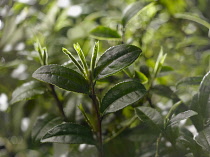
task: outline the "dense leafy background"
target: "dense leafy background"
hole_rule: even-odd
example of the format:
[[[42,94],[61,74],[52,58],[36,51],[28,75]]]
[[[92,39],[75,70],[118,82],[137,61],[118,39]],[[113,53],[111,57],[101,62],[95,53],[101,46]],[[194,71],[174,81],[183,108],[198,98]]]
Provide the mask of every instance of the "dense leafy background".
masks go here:
[[[60,116],[55,106],[55,101],[49,93],[48,88],[44,83],[36,82],[32,76],[33,72],[40,67],[38,53],[34,48],[34,44],[38,39],[42,46],[47,47],[49,57],[48,64],[57,64],[65,66],[77,71],[73,65],[62,51],[63,46],[75,54],[73,44],[79,42],[89,62],[95,39],[100,39],[99,57],[110,47],[121,43],[122,37],[124,44],[130,44],[140,47],[142,51],[141,57],[132,65],[125,70],[106,78],[99,80],[97,84],[97,92],[101,98],[118,83],[131,78],[139,79],[145,86],[148,92],[146,96],[131,106],[106,116],[103,123],[103,134],[105,138],[104,150],[106,157],[126,157],[130,156],[153,157],[156,152],[156,141],[159,136],[160,130],[164,131],[163,137],[159,145],[159,152],[161,157],[183,156],[192,157],[208,156],[210,148],[209,141],[209,101],[210,77],[208,72],[210,68],[210,48],[208,24],[203,26],[188,16],[181,16],[181,14],[188,15],[210,22],[210,0],[205,0],[145,0],[141,1],[131,0],[69,0],[67,5],[62,5],[66,0],[16,0],[0,0],[0,7],[0,137],[0,156],[5,157],[57,157],[63,154],[67,156],[95,157],[96,151],[95,147],[90,145],[75,145],[43,144],[39,143],[40,138],[39,129],[44,129],[46,132],[61,121]],[[65,106],[65,112],[70,122],[86,125],[84,118],[77,106],[83,104],[84,110],[90,110],[90,101],[87,96],[66,91],[56,88],[59,97]],[[170,121],[171,116],[168,112],[177,115],[187,111],[189,116],[196,115],[186,121],[172,125],[176,117]],[[182,101],[174,111],[169,112],[172,106],[179,101]],[[42,126],[45,128],[39,128],[31,135],[35,121],[37,126]],[[45,113],[50,113],[45,121],[41,121]],[[159,124],[164,125],[161,129],[153,129]],[[117,137],[109,140],[114,134],[121,132]],[[146,111],[150,110],[157,117],[153,117]],[[71,14],[74,9],[78,11],[77,15]],[[131,9],[124,9],[131,4],[133,4]],[[187,110],[197,111],[198,115],[192,112]],[[138,118],[133,119],[136,113]],[[159,116],[163,119],[155,119]],[[194,140],[195,134],[199,134]],[[36,121],[38,116],[40,121]]]

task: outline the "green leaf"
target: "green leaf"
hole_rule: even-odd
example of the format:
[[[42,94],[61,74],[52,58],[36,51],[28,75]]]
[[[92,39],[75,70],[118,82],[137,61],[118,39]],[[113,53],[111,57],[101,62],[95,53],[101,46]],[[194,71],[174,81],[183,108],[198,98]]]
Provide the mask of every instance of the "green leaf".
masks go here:
[[[99,42],[95,42],[94,48],[92,54],[90,68],[92,72],[94,71],[96,63],[96,61],[99,49]]]
[[[86,127],[82,126],[78,124],[68,123],[65,123],[58,125],[53,128],[47,132],[43,138],[42,138],[41,142],[51,142],[56,143],[73,144],[88,144],[95,145],[95,140],[93,139],[93,135],[90,129]]]
[[[55,85],[61,88],[66,90],[75,92],[88,94],[89,92],[89,87],[88,83],[83,76],[75,71],[65,67],[58,65],[46,65],[48,66],[43,66],[38,69],[34,72],[32,76],[37,79],[44,82]]]
[[[91,30],[90,35],[92,37],[99,40],[121,40],[121,37],[116,30],[114,30],[108,27],[103,26],[99,26],[95,28],[96,29]]]
[[[75,65],[80,71],[80,72],[84,74],[83,68],[82,67],[72,54],[72,53],[67,50],[66,48],[62,48],[62,50],[72,61]]]
[[[141,72],[139,71],[135,71],[135,77],[137,77],[140,81],[142,84],[146,84],[148,82],[148,78]]]
[[[174,17],[178,18],[190,20],[198,23],[208,28],[209,30],[210,28],[210,23],[209,23],[206,21],[197,16],[189,14],[190,13],[178,13],[174,15],[176,16]]]
[[[160,130],[164,129],[163,128],[163,124],[164,122],[162,117],[160,113],[156,110],[150,107],[139,107],[135,109],[136,114],[140,120],[144,122],[149,124],[149,126],[157,128]]]
[[[132,18],[137,15],[142,11],[150,7],[150,6],[155,4],[156,3],[151,3],[145,6],[142,2],[138,1],[139,2],[136,2],[128,6],[125,10],[123,14],[122,20],[122,24],[124,28]]]
[[[140,83],[137,81],[132,81],[132,80],[130,81],[122,82],[116,85],[107,92],[103,98],[102,101],[100,109],[101,114],[102,113],[108,113],[117,111],[129,105],[134,103],[139,100],[146,94],[146,90],[144,86]]]
[[[199,132],[198,136],[195,137],[195,140],[201,147],[210,152],[210,126],[208,126],[208,127],[200,132]]]
[[[209,102],[210,94],[210,70],[203,78],[202,82],[201,82],[199,91],[198,96],[198,102],[200,106],[202,115],[208,120],[210,117],[210,100]]]
[[[20,101],[33,99],[36,96],[44,93],[45,89],[43,85],[36,81],[32,81],[25,83],[13,91],[12,95],[12,99],[10,103],[12,104]]]
[[[199,131],[200,131],[204,129],[204,123],[203,125],[204,120],[202,115],[201,112],[201,107],[198,102],[198,94],[197,94],[195,95],[194,95],[191,101],[190,109],[195,111],[199,114],[198,115],[191,117],[191,120],[198,132]]]
[[[37,142],[41,140],[41,139],[47,132],[49,130],[53,127],[61,123],[62,123],[62,119],[58,117],[54,117],[56,116],[49,114],[45,114],[37,118],[37,120],[33,128],[32,133],[32,137],[33,141]]]
[[[114,46],[105,51],[105,52],[100,58],[97,63],[94,73],[95,79],[98,80],[113,74],[116,73],[125,68],[134,62],[139,56],[142,51],[141,50],[141,49],[135,46],[123,44],[121,45]]]
[[[182,80],[178,82],[176,86],[178,87],[182,85],[199,85],[202,80],[202,77],[189,77],[185,78]]]
[[[181,113],[180,113],[174,117],[170,120],[169,125],[173,125],[180,122],[182,120],[186,119],[195,115],[197,115],[197,113],[195,111],[189,110]]]
[[[87,75],[88,77],[88,72],[89,74],[87,63],[83,52],[79,44],[77,43],[78,44],[74,44],[74,48],[76,51],[80,59],[83,66],[84,72],[86,77]]]

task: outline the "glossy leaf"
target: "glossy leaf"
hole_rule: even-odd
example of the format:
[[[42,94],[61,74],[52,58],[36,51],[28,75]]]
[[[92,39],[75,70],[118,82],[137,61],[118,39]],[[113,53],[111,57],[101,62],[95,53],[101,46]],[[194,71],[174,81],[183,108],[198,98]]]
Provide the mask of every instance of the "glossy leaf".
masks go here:
[[[93,136],[91,131],[89,128],[82,126],[78,124],[68,123],[65,123],[58,125],[53,128],[47,132],[43,138],[42,138],[41,142],[51,142],[67,144],[89,144],[94,145],[95,143],[95,139],[94,141]]]
[[[41,81],[43,81],[47,83],[55,85],[61,88],[66,90],[75,92],[88,94],[89,90],[88,83],[83,76],[78,73],[75,71],[65,67],[58,65],[46,65],[48,66],[43,66],[38,69],[33,73],[33,77]]]
[[[98,80],[113,74],[118,72],[131,64],[137,59],[142,51],[141,50],[141,49],[135,46],[123,44],[121,45],[114,46],[105,51],[105,52],[99,59],[96,66],[94,73],[95,79]]]
[[[44,93],[45,89],[43,85],[39,82],[33,81],[29,81],[31,82],[25,83],[16,89],[14,91],[12,95],[12,99],[10,103],[12,104],[20,101],[33,99],[36,96]]]
[[[198,102],[200,106],[203,117],[207,118],[206,119],[210,118],[210,100],[209,102],[210,94],[210,72],[208,72],[203,78],[202,83],[201,81],[198,97]]]
[[[168,125],[173,125],[180,122],[182,120],[186,119],[195,115],[197,115],[197,113],[195,111],[189,110],[178,114],[170,120],[170,124]]]
[[[185,85],[199,85],[202,80],[202,77],[189,77],[185,78],[177,83],[176,87],[177,85],[177,87]]]
[[[158,130],[162,130],[163,128],[163,119],[160,113],[156,110],[150,107],[139,107],[135,109],[136,114],[140,120],[144,122],[149,124],[152,128],[154,127],[160,129]]]
[[[195,140],[201,147],[210,152],[210,126],[208,127],[202,131],[200,132],[199,132],[198,136],[195,137]]]
[[[106,112],[107,113],[114,112],[119,110],[131,104],[132,104],[140,99],[146,94],[146,90],[144,86],[140,83],[137,81],[127,81],[118,84],[109,90],[105,95],[102,100],[100,111],[102,113]]]
[[[92,37],[96,39],[103,40],[121,40],[121,37],[116,30],[114,30],[108,27],[103,26],[99,26],[97,27],[90,32],[91,37]]]
[[[62,119],[58,117],[54,117],[56,116],[49,114],[45,114],[37,118],[37,120],[33,128],[32,133],[32,139],[36,142],[40,141],[41,139],[47,132],[49,130],[55,126],[61,123],[62,123]]]
[[[145,4],[139,1],[137,2],[136,2],[132,4],[126,8],[123,14],[122,21],[122,25],[125,27],[128,22],[135,16],[141,12],[142,10],[147,8],[151,6],[152,5],[154,5],[154,3],[151,3],[145,6]]]

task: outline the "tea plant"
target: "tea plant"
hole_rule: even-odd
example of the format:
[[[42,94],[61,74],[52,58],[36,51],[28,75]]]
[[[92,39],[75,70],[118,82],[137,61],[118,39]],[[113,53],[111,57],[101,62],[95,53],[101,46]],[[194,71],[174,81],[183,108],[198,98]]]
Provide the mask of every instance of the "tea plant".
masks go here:
[[[210,153],[209,124],[209,90],[210,78],[207,66],[209,62],[209,40],[205,29],[199,28],[198,23],[204,26],[209,30],[210,26],[208,22],[190,13],[183,12],[186,8],[202,16],[200,10],[194,7],[194,3],[180,0],[174,1],[161,0],[157,1],[136,1],[124,10],[124,3],[107,0],[107,6],[111,7],[113,12],[107,12],[111,18],[104,17],[104,13],[93,11],[98,10],[103,6],[97,2],[92,2],[98,7],[94,8],[87,3],[85,10],[91,16],[83,14],[77,18],[69,18],[65,9],[58,8],[53,1],[48,1],[45,9],[38,23],[34,22],[34,15],[29,15],[28,19],[18,23],[14,23],[15,16],[11,10],[9,15],[4,17],[8,18],[0,37],[4,37],[0,42],[0,48],[9,47],[8,45],[18,42],[21,38],[15,38],[9,42],[11,36],[27,30],[23,35],[27,47],[32,53],[19,53],[28,57],[23,63],[30,65],[29,76],[34,76],[23,81],[10,81],[11,77],[5,77],[9,81],[4,80],[0,86],[8,91],[15,85],[23,84],[14,90],[8,111],[2,113],[3,121],[12,121],[13,123],[3,123],[1,128],[5,128],[5,138],[0,138],[0,143],[6,141],[4,145],[10,156],[58,156],[64,155],[68,156],[129,157],[127,156],[160,157],[185,156],[190,157],[208,157]],[[23,10],[24,5],[17,3],[13,6],[15,12],[23,12],[30,8],[37,9],[44,1],[37,2],[37,7],[28,6]],[[17,131],[20,126],[20,120],[24,117],[30,118],[30,125],[26,131]],[[16,66],[24,60],[20,57],[18,62],[8,62],[2,70],[1,79],[6,71],[5,70]],[[29,24],[33,28],[35,24],[37,29],[33,29],[33,33],[23,26]],[[41,41],[35,44],[35,49],[39,55],[34,54],[33,47],[33,43],[37,38]],[[30,64],[39,60],[41,67],[37,69],[37,64]],[[15,138],[17,134],[24,137],[21,144],[21,140]],[[208,8],[208,2],[202,2],[204,8]],[[35,151],[39,155],[30,154],[30,150]],[[93,45],[91,56],[89,49],[90,45]],[[100,50],[99,42],[91,43],[95,40],[100,40]],[[7,129],[6,125],[11,125],[11,129]],[[209,17],[208,10],[206,9],[206,16]],[[8,56],[15,57],[11,52]],[[192,134],[193,127],[196,132]],[[66,145],[60,145],[55,143],[62,143]],[[73,44],[77,41],[81,44]],[[68,56],[70,60],[65,62]],[[18,27],[18,31],[13,31]],[[180,78],[184,79],[177,82]],[[4,57],[0,60],[4,61]]]

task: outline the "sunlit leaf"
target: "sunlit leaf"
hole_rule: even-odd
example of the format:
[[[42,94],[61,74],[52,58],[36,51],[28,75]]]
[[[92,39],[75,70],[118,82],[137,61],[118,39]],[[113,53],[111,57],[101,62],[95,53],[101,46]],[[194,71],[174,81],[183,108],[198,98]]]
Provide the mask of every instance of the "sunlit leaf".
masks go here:
[[[106,94],[102,100],[101,108],[100,109],[101,113],[105,113],[104,112],[108,113],[117,111],[131,104],[132,104],[140,99],[146,94],[146,90],[144,86],[140,83],[137,81],[127,81],[118,84],[109,90]]]
[[[173,125],[180,122],[182,120],[186,119],[195,115],[197,115],[197,113],[195,111],[190,110],[180,113],[174,117],[170,120],[170,124],[168,125]]]
[[[96,39],[103,40],[121,40],[121,37],[116,30],[114,30],[108,27],[103,26],[99,26],[97,27],[90,32],[91,37],[92,37]]]
[[[125,68],[134,62],[139,56],[142,51],[141,50],[141,49],[135,46],[123,44],[121,45],[114,46],[105,51],[105,52],[99,59],[96,65],[96,67],[94,73],[95,79],[98,80],[113,74],[118,72]]]
[[[82,126],[78,124],[68,123],[65,123],[58,125],[53,128],[46,133],[42,139],[41,142],[51,142],[56,143],[73,144],[89,144],[93,145],[95,144],[95,140],[93,139],[93,135],[90,129],[86,127]]]
[[[148,78],[141,72],[139,71],[135,71],[135,77],[137,77],[140,81],[143,85],[144,84],[148,82]]]
[[[10,101],[11,105],[12,104],[20,101],[33,99],[35,96],[43,94],[45,90],[44,86],[38,82],[34,81],[30,81],[30,82],[25,83],[13,91],[11,103]]]
[[[150,6],[155,4],[156,3],[151,3],[145,6],[145,4],[140,1],[139,1],[137,2],[136,2],[128,6],[124,11],[122,19],[122,24],[125,28],[125,26],[134,16],[138,15],[141,11],[150,7]]]
[[[88,82],[86,81],[84,77],[75,71],[65,67],[58,65],[46,65],[48,66],[43,66],[38,69],[33,73],[33,77],[41,81],[51,84],[55,85],[61,88],[69,91],[73,91],[75,92],[88,94],[89,90]]]

